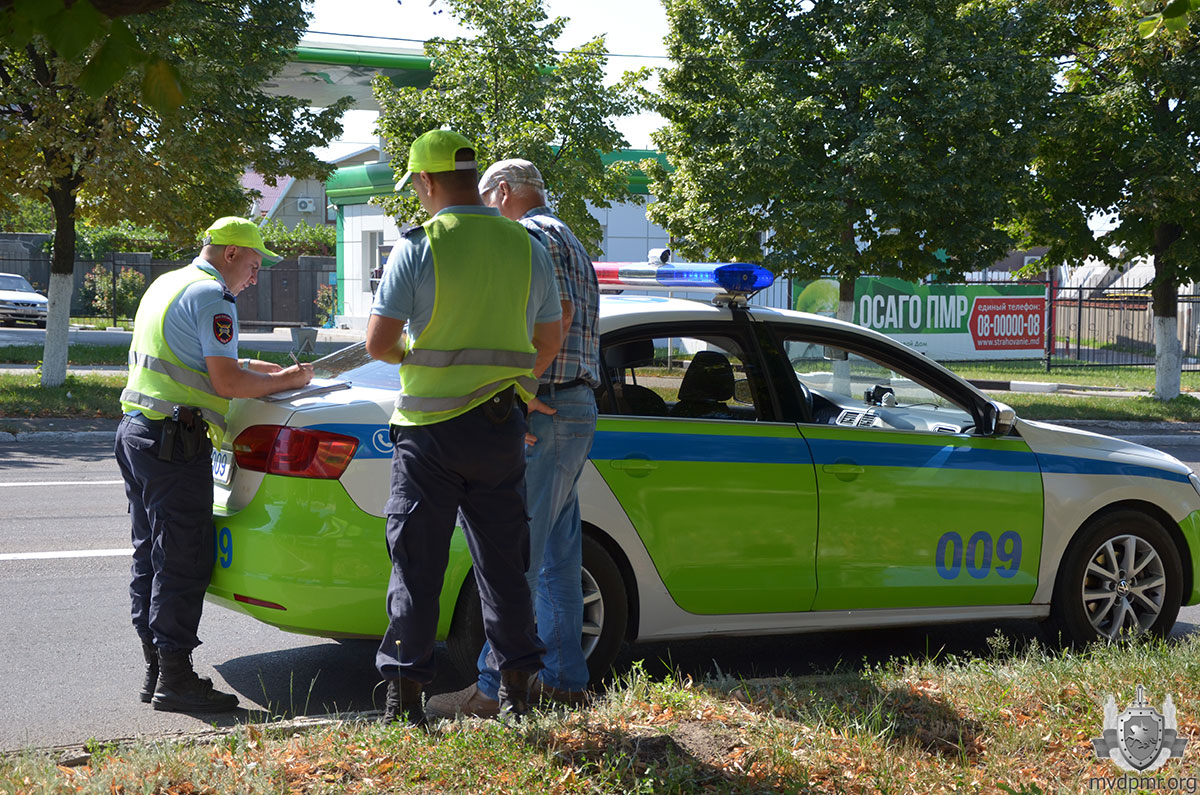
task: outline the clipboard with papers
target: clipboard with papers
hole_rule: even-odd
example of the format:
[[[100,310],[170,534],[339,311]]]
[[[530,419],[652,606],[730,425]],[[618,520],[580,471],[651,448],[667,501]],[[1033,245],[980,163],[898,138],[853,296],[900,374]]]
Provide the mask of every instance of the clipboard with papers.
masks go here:
[[[258,399],[268,402],[284,402],[302,398],[313,397],[349,388],[352,382],[329,379],[315,378],[309,384],[298,389],[289,390],[264,396]]]

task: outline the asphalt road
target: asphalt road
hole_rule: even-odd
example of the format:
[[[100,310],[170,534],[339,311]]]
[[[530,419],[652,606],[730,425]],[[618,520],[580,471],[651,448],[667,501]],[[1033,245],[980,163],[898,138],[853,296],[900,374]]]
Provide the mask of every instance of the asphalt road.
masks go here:
[[[137,699],[142,673],[140,644],[128,620],[128,523],[125,498],[109,442],[96,441],[0,442],[0,506],[7,521],[0,525],[0,749],[81,745],[91,738],[102,740],[199,731],[243,721],[259,722],[300,715],[344,714],[378,708],[381,702],[371,643],[343,644],[281,632],[223,608],[207,605],[200,631],[205,643],[194,654],[198,671],[211,676],[219,688],[237,693],[245,709],[237,713],[206,717],[157,712]],[[716,672],[745,677],[853,669],[896,655],[984,652],[994,624],[755,638],[714,639],[628,647],[618,660],[618,674],[638,659],[655,676],[674,670],[699,678]],[[1194,466],[1200,461],[1200,443],[1163,435],[1130,439],[1162,448]],[[462,686],[444,658],[439,660],[440,675],[429,691],[438,692]],[[1200,624],[1200,606],[1182,612],[1175,634],[1193,633]],[[1017,636],[1033,634],[1034,625],[1015,622],[1001,628]]]

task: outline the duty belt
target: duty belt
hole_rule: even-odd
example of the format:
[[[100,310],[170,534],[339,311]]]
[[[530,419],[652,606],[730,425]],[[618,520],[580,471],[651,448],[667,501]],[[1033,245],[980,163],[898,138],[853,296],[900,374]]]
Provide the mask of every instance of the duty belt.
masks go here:
[[[577,378],[566,382],[558,383],[539,384],[536,395],[539,397],[550,395],[554,392],[562,391],[579,386],[590,386],[585,378]]]

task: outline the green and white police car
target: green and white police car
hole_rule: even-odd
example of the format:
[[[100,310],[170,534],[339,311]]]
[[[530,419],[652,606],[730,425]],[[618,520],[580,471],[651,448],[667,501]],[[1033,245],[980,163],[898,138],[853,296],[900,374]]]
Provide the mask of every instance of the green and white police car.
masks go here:
[[[826,317],[746,305],[745,295],[770,283],[770,273],[749,265],[630,267],[596,264],[605,286],[663,284],[684,290],[705,283],[725,290],[711,302],[646,295],[607,295],[601,298],[600,327],[604,382],[597,392],[600,420],[580,488],[584,533],[585,648],[594,680],[605,672],[624,642],[1023,618],[1048,619],[1073,642],[1169,632],[1182,605],[1200,602],[1200,481],[1183,463],[1157,450],[1086,432],[1023,419],[936,363],[877,333]],[[384,599],[390,570],[384,537],[391,450],[386,427],[399,386],[398,367],[370,360],[358,344],[316,362],[319,380],[294,394],[233,402],[225,448],[214,453],[217,547],[209,599],[288,631],[337,638],[381,636],[387,626]],[[438,630],[457,666],[471,672],[483,637],[471,559],[458,532],[445,579]]]

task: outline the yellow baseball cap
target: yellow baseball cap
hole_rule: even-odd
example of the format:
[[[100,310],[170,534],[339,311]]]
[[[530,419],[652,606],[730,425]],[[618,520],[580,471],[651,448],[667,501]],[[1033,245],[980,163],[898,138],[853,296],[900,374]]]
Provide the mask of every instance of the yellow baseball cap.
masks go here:
[[[206,230],[203,245],[234,245],[253,249],[263,257],[263,266],[268,267],[281,260],[282,256],[266,248],[258,225],[248,219],[230,216],[218,219]]]
[[[476,160],[458,161],[454,157],[460,149],[475,150],[475,145],[462,135],[452,130],[439,129],[429,131],[419,137],[411,144],[408,159],[408,170],[395,186],[397,192],[402,189],[414,173],[425,172],[435,173],[462,170],[475,170],[477,166]]]

